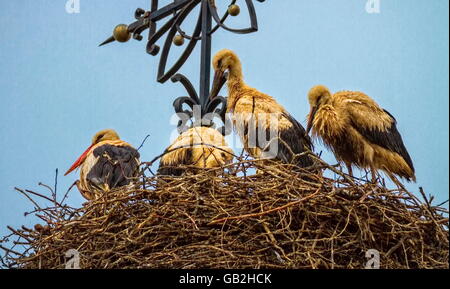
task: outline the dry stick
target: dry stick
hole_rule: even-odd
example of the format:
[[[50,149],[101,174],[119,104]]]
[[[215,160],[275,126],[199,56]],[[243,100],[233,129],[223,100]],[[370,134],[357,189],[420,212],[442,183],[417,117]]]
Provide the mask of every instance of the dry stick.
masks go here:
[[[349,183],[353,186],[358,188],[362,193],[364,193],[355,183],[352,179],[342,172],[336,169],[332,166],[331,166],[321,159],[316,156],[313,152],[308,152],[313,158],[324,166],[332,171],[337,174],[341,176]]]
[[[72,188],[76,185],[77,181],[75,181],[68,189],[63,197],[61,201],[61,203],[65,203],[64,202],[68,196],[68,194]]]
[[[410,196],[411,200],[418,206],[420,206],[420,200],[413,194],[408,191],[402,183],[398,181],[398,180],[392,173],[388,172],[386,172],[389,177],[403,192]]]
[[[33,243],[32,242],[27,236],[20,232],[16,230],[9,226],[7,226],[7,230],[8,229],[15,234],[23,238],[29,242],[29,243]]]
[[[0,245],[0,249],[1,249],[9,253],[12,253],[19,256],[24,257],[24,255],[18,252],[11,249],[9,249]]]
[[[34,204],[37,209],[41,209],[41,208],[31,197],[26,194],[26,192],[16,187],[14,189],[19,192],[25,196]]]
[[[256,217],[272,213],[278,211],[282,210],[300,203],[312,198],[318,195],[320,191],[320,187],[315,193],[293,202],[291,202],[282,206],[265,211],[259,213],[247,214],[238,216],[228,217],[212,221],[212,222],[208,223],[208,225],[211,225],[219,223],[230,220],[243,219],[252,217]]]
[[[39,197],[47,200],[51,202],[52,202],[54,201],[50,198],[46,196],[36,192],[29,190],[25,190],[25,192],[35,195]],[[62,207],[62,205],[58,203],[57,204],[58,207]]]
[[[176,147],[172,149],[168,150],[167,150],[153,159],[149,162],[143,162],[142,164],[147,166],[143,169],[145,170],[147,167],[152,166],[155,161],[167,154],[177,150],[180,149],[186,148],[190,148],[196,146],[207,146],[212,147],[221,151],[232,155],[237,158],[237,156],[236,155],[225,150],[221,148],[214,145],[203,143],[195,143],[193,144],[185,145]]]
[[[42,186],[48,189],[52,194],[52,197],[54,193],[52,188],[49,186],[40,182],[37,184],[40,186]]]
[[[42,211],[44,213],[49,217],[52,218],[51,214],[45,210],[42,209],[28,194],[24,191],[16,187],[14,189],[22,194],[28,199],[35,205],[36,209],[38,209]]]
[[[449,202],[449,199],[447,199],[447,200],[436,205],[433,207],[440,207]],[[448,212],[447,210],[446,212]]]
[[[54,192],[54,199],[56,203],[57,186],[58,178],[58,169],[57,167],[55,173],[55,177]]]
[[[56,197],[54,198],[56,199],[52,199],[46,196],[36,192],[29,190],[25,190],[25,192],[32,194],[49,201],[55,204],[55,208],[61,208],[68,212],[70,212],[69,211],[66,206],[62,205],[61,203],[57,202]],[[40,211],[44,211],[43,209],[39,208],[37,209]],[[47,187],[49,187],[44,185],[40,183],[38,184]],[[18,189],[16,188],[15,188],[16,190]]]
[[[426,206],[425,206],[427,211],[428,211],[432,220],[435,224],[437,227],[438,225],[438,223],[436,219],[435,218],[433,211],[429,202],[427,198],[425,193],[424,192],[422,187],[420,187],[419,190],[423,197],[425,201]],[[439,233],[443,234],[442,232]]]
[[[244,175],[244,177],[247,177],[246,172],[245,164],[249,164],[251,165],[258,166],[257,163],[261,160],[259,159],[246,159],[242,160],[241,156],[236,158],[240,161],[234,163],[228,164],[226,164],[220,167],[212,168],[208,169],[208,171],[215,172],[213,171],[218,171],[223,169],[235,167],[236,165],[243,166],[242,171]],[[168,168],[176,168],[189,169],[193,169],[197,168],[198,169],[196,166],[190,165],[185,165],[181,166],[165,166]],[[185,176],[169,176],[172,178],[177,179],[181,179]],[[146,163],[141,163],[144,164],[151,165],[151,162],[144,162]],[[207,173],[205,172],[203,173],[198,173],[195,175],[202,175]],[[175,148],[178,149],[183,147],[178,147],[180,148]],[[218,148],[221,150],[223,149]],[[245,185],[245,183],[242,184]]]
[[[214,145],[205,143],[195,143],[193,144],[180,146],[169,150],[157,157],[153,159],[150,163],[152,163],[158,159],[166,154],[179,149],[192,147],[197,146],[206,146],[214,148],[226,153],[227,153],[233,156],[233,157],[237,157],[238,156],[225,150],[224,149]]]
[[[151,136],[149,135],[147,135],[144,139],[141,144],[137,149],[138,152],[143,146],[148,138],[149,137]]]
[[[292,260],[288,257],[287,256],[284,250],[278,244],[273,234],[268,227],[267,223],[266,222],[262,222],[262,225],[264,229],[268,235],[271,242],[273,246],[279,250],[281,250],[280,251],[286,259],[292,262]],[[275,250],[274,252],[276,252]]]
[[[246,178],[227,175],[216,178],[205,173],[178,178],[169,178],[172,182],[153,190],[116,190],[105,200],[100,200],[82,209],[84,213],[80,219],[57,220],[61,226],[45,235],[25,235],[33,240],[29,250],[38,250],[39,254],[23,253],[27,257],[17,259],[18,265],[10,255],[1,259],[9,262],[4,267],[17,268],[54,268],[62,265],[60,259],[66,248],[82,248],[86,256],[86,268],[145,267],[161,266],[175,268],[195,266],[244,268],[249,267],[285,268],[289,267],[304,268],[310,260],[310,266],[343,268],[363,265],[364,258],[360,259],[353,251],[359,248],[358,242],[365,242],[373,236],[387,245],[374,249],[393,248],[402,236],[408,236],[408,240],[416,241],[416,234],[430,235],[421,243],[426,259],[420,262],[420,247],[417,253],[411,250],[404,251],[410,267],[448,267],[448,236],[433,232],[448,232],[441,226],[437,227],[431,220],[421,224],[422,213],[428,215],[424,203],[420,206],[410,205],[398,206],[397,198],[406,199],[408,195],[385,191],[367,199],[363,206],[357,203],[359,198],[351,195],[358,192],[358,186],[353,187],[345,181],[346,186],[336,191],[325,193],[337,181],[310,174],[317,183],[322,185],[319,196],[289,209],[259,218],[249,219],[245,222],[220,223],[221,231],[210,231],[204,222],[228,216],[268,214],[273,211],[261,212],[266,208],[271,208],[280,202],[298,201],[308,193],[314,193],[319,188],[300,179],[298,174],[289,174],[280,179],[267,175]],[[279,266],[264,242],[260,242],[264,236],[258,225],[265,220],[271,225],[278,244],[292,261]],[[398,268],[406,265],[401,250],[394,250],[386,261],[386,268]],[[199,245],[217,244],[235,256],[237,260],[231,260],[226,254],[217,254],[212,247],[192,247],[184,242],[187,236]],[[211,179],[216,181],[212,187],[204,187],[209,192],[197,191],[201,183]],[[359,224],[360,239],[354,241],[354,234],[345,228]],[[449,220],[437,214],[437,209],[432,207],[439,225]],[[199,231],[193,231],[192,221],[185,217],[187,213],[198,223]],[[332,241],[334,265],[329,259],[330,247],[323,244]],[[303,223],[300,230],[289,227],[292,221]],[[344,227],[331,225],[333,221],[341,219],[346,223]],[[147,219],[151,220],[151,226],[143,224],[140,231],[135,229]],[[252,159],[243,169],[254,168]],[[164,218],[154,218],[150,216],[155,211]],[[368,207],[379,208],[371,216]],[[282,172],[289,172],[289,166],[279,167]],[[111,214],[107,222],[104,216],[105,210]],[[203,201],[199,205],[199,197],[190,192],[197,192]],[[50,213],[61,208],[48,208]],[[149,199],[156,199],[155,203],[147,203]],[[363,191],[372,187],[360,186]],[[152,184],[155,178],[146,178]],[[315,247],[311,248],[312,238],[315,242]],[[316,223],[325,224],[318,229]],[[299,209],[299,214],[289,214]],[[203,212],[194,213],[197,208]],[[154,233],[159,236],[155,242]],[[269,187],[275,191],[268,192]],[[337,246],[336,241],[343,245]],[[297,199],[287,199],[291,196]],[[94,259],[94,252],[98,252]]]

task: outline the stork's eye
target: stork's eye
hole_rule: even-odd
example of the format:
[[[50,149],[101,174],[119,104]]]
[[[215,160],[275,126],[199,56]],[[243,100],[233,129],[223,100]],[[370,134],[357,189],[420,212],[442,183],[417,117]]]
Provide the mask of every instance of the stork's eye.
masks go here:
[[[320,94],[317,100],[317,104],[321,104],[320,103],[323,97],[322,93],[321,96]]]
[[[104,136],[104,134],[102,134],[98,136],[96,140],[96,142],[99,142]]]
[[[230,157],[229,153],[223,152],[221,154],[222,159],[225,160],[229,159]]]

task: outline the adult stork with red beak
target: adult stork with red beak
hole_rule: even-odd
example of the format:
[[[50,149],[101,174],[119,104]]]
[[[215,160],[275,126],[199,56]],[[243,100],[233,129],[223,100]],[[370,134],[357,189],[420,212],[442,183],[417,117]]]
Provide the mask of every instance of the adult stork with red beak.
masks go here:
[[[80,179],[76,183],[81,194],[88,200],[92,200],[98,197],[105,192],[115,188],[127,185],[138,176],[140,162],[139,159],[140,156],[137,150],[129,144],[121,140],[117,132],[111,129],[108,129],[97,132],[92,139],[92,143],[88,148],[72,165],[64,175],[67,175],[80,166]]]

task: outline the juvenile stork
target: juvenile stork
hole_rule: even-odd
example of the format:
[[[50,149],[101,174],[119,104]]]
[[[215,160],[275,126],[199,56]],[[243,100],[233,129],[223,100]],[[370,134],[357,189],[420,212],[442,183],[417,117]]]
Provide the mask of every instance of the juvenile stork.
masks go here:
[[[80,166],[80,179],[76,183],[81,194],[88,200],[92,200],[102,193],[111,189],[127,185],[138,175],[140,162],[138,151],[129,144],[121,140],[116,132],[110,129],[97,132],[92,139],[92,143],[89,147],[75,162],[68,170],[65,174],[65,176]]]
[[[234,127],[240,137],[245,149],[250,155],[256,159],[274,159],[286,163],[291,163],[301,167],[307,167],[313,165],[312,159],[307,155],[302,153],[312,149],[312,144],[310,139],[302,125],[297,121],[271,96],[261,92],[245,84],[243,77],[241,62],[236,54],[230,50],[225,49],[218,52],[213,59],[213,67],[215,71],[213,86],[211,93],[212,96],[217,95],[224,84],[227,83],[228,91],[227,112],[232,114]]]
[[[333,94],[324,86],[320,85],[312,88],[307,95],[311,108],[308,118],[308,124],[307,128],[308,134],[312,128],[313,135],[321,138],[324,142],[334,153],[338,161],[344,162],[348,169],[349,174],[352,175],[352,165],[362,168],[369,168],[372,173],[372,182],[376,182],[376,170],[385,171],[395,182],[393,174],[410,181],[415,181],[415,172],[413,163],[405,147],[401,136],[396,127],[396,119],[387,111],[379,107],[377,103],[368,96],[360,92],[344,91]]]
[[[169,175],[180,176],[187,170],[186,166],[192,167],[188,170],[195,172],[198,169],[220,168],[226,164],[231,162],[234,157],[233,151],[228,146],[223,135],[215,129],[206,127],[193,127],[183,133],[166,149],[164,154],[160,161],[160,165],[158,171],[158,175]]]

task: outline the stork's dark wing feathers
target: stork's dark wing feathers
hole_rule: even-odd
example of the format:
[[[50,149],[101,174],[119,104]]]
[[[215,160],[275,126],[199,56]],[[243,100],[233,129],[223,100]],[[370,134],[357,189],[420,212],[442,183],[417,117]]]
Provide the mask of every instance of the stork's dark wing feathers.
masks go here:
[[[413,172],[415,171],[412,160],[404,144],[401,136],[396,126],[397,122],[394,116],[386,110],[383,111],[392,118],[392,125],[386,131],[382,131],[377,129],[367,129],[369,128],[359,126],[354,123],[352,125],[361,135],[371,142],[386,149],[396,153],[403,157],[405,161],[409,166]]]
[[[107,144],[94,148],[93,155],[99,159],[89,172],[87,178],[91,183],[100,187],[106,183],[110,189],[121,186],[128,185],[133,177],[137,177],[139,170],[139,158],[140,156],[137,150],[129,146],[117,146]]]
[[[306,151],[306,149],[313,151],[313,146],[310,138],[301,124],[297,120],[287,113],[283,113],[282,116],[289,120],[293,125],[289,128],[284,130],[280,130],[279,136],[282,141],[279,142],[279,147],[278,151],[277,158],[285,162],[290,163],[293,161],[293,157]],[[296,161],[297,165],[301,167],[308,167],[313,165],[313,161],[309,155],[301,155]],[[294,156],[291,154],[294,153]]]
[[[312,142],[302,125],[280,106],[276,102],[270,101],[270,96],[264,95],[261,100],[254,96],[250,99],[249,97],[242,97],[235,106],[239,108],[239,113],[234,112],[235,122],[235,129],[249,149],[257,147],[262,151],[260,156],[256,157],[277,159],[284,163],[295,164],[300,167],[308,167],[314,164],[312,158],[308,155],[297,156],[307,150],[312,150]],[[275,127],[277,122],[272,122],[271,117],[275,115],[279,118],[278,127]],[[251,116],[248,120],[247,113],[251,111]],[[264,99],[269,99],[266,103]],[[272,150],[276,148],[276,152]]]

